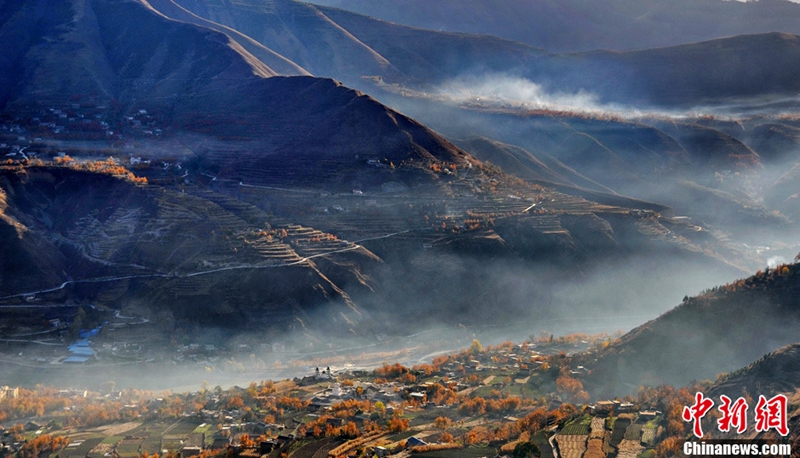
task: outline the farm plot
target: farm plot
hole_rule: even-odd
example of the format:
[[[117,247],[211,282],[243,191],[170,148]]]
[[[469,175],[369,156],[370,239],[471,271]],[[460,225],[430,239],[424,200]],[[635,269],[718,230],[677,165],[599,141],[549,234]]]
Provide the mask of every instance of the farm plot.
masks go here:
[[[88,458],[102,458],[106,456],[110,456],[114,449],[114,445],[115,445],[117,441],[112,442],[108,442],[105,440],[99,444],[92,449],[86,456]]]
[[[157,432],[154,432],[145,438],[141,445],[141,451],[142,453],[146,452],[152,454],[156,453],[161,454],[161,440],[162,438],[161,431]]]
[[[582,458],[605,458],[606,455],[603,450],[603,439],[595,437],[588,439],[587,449]]]
[[[643,425],[639,423],[631,423],[626,429],[624,436],[624,440],[636,441],[640,441],[642,433]]]
[[[634,441],[625,439],[624,438],[617,448],[618,450],[617,458],[636,458],[644,451],[644,447],[640,444],[638,440]]]
[[[187,436],[195,431],[202,422],[192,419],[187,419],[185,418],[180,420],[180,421],[177,425],[173,425],[169,430],[164,432],[172,435],[178,435]]]
[[[134,430],[143,424],[140,422],[126,422],[128,423],[114,424],[98,428],[98,430],[104,432],[102,433],[108,436],[123,436],[130,431]]]
[[[654,445],[657,434],[658,427],[656,423],[651,422],[644,425],[642,430],[641,443],[646,446],[650,446]]]
[[[587,445],[588,435],[563,435],[559,433],[555,438],[560,454],[563,458],[581,458],[587,449]]]
[[[116,451],[117,455],[121,458],[136,458],[139,456],[139,452],[141,445],[144,440],[144,437],[140,437],[134,438],[133,437],[124,439],[119,443],[117,444]]]
[[[591,429],[590,436],[593,438],[603,438],[605,434],[605,418],[596,416],[591,419],[590,431]]]
[[[321,456],[326,457],[329,451],[336,447],[341,441],[331,438],[324,439],[311,442],[303,446],[290,455],[294,458],[313,458],[316,456]]]
[[[616,448],[621,442],[624,438],[627,427],[631,424],[631,419],[627,417],[620,416],[616,420],[612,431],[610,440],[609,442],[611,446]]]
[[[161,439],[161,450],[179,451],[187,437],[186,435],[164,434]]]
[[[89,453],[93,449],[97,446],[103,441],[103,437],[98,437],[94,438],[90,438],[85,440],[79,443],[76,443],[75,447],[70,446],[65,449],[65,454],[70,458],[74,457],[78,457],[85,458]]]
[[[587,416],[583,416],[570,422],[560,431],[559,435],[589,435],[591,422],[591,418]]]

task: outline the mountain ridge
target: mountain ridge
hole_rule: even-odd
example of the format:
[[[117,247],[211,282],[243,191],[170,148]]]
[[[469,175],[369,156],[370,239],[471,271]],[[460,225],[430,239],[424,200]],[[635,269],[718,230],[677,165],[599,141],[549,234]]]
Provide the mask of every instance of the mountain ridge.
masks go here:
[[[718,373],[736,370],[775,350],[796,341],[795,330],[800,318],[796,292],[800,286],[800,266],[788,263],[727,285],[709,290],[698,296],[684,299],[683,303],[657,318],[634,329],[595,355],[582,355],[580,359],[590,371],[585,383],[602,395],[619,393],[627,387],[663,384],[683,385],[692,380],[714,378]]]
[[[366,0],[316,0],[311,3],[336,7],[385,20],[428,29],[494,35],[559,52],[590,51],[603,48],[621,50],[669,46],[727,36],[778,31],[800,34],[796,19],[800,16],[800,9],[793,2],[778,0],[751,2],[728,2],[715,0],[670,2],[644,1],[612,1],[599,6],[595,3],[578,0],[527,3],[486,0],[464,1],[446,1],[435,4],[417,0],[399,0],[377,3]]]

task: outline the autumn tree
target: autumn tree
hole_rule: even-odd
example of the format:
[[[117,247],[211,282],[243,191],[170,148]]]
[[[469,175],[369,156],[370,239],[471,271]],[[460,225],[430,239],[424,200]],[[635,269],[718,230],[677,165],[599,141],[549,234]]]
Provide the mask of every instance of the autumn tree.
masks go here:
[[[239,436],[239,443],[242,447],[247,448],[253,447],[255,446],[255,442],[254,440],[250,438],[249,434],[245,433]]]
[[[387,426],[390,432],[396,433],[404,431],[408,429],[409,425],[409,420],[396,417],[392,417],[388,422]]]
[[[479,354],[483,351],[483,347],[481,343],[480,343],[478,339],[474,339],[471,344],[469,348],[469,352],[471,355],[475,355]]]
[[[670,436],[659,443],[655,448],[655,457],[660,458],[679,456],[684,440],[681,436]]]
[[[447,429],[450,426],[451,422],[450,418],[442,416],[438,416],[434,421],[434,424],[436,428],[443,430]]]
[[[239,396],[232,396],[228,401],[226,407],[229,409],[240,409],[244,407],[244,403],[243,399]]]
[[[340,434],[344,437],[350,439],[354,439],[360,436],[360,432],[357,426],[354,422],[347,422],[341,429]]]
[[[583,384],[577,379],[569,375],[566,370],[562,370],[560,375],[556,380],[556,386],[558,393],[567,398],[572,402],[583,403],[587,402],[589,400],[589,396],[583,388]]]

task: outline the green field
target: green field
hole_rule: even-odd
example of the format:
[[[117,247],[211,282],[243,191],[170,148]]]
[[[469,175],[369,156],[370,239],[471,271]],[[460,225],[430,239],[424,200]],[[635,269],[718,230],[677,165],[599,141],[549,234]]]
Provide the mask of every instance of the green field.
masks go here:
[[[643,427],[643,425],[639,423],[634,423],[627,427],[624,437],[624,439],[634,441],[639,441],[641,436],[641,432]]]
[[[567,435],[589,435],[591,422],[592,417],[587,415],[583,416],[578,418],[567,423],[560,432],[560,434]]]
[[[193,433],[208,433],[208,432],[212,425],[210,423],[206,423],[204,426],[202,423],[196,427],[192,432]]]
[[[190,419],[186,418],[188,419],[183,419],[179,425],[169,431],[169,434],[182,435],[187,435],[193,433],[198,427],[203,422],[196,419]]]
[[[96,446],[102,442],[104,438],[100,437],[86,439],[82,444],[77,447],[73,448],[71,447],[66,450],[66,453],[71,456],[72,455],[77,455],[84,456],[88,455],[91,450]]]
[[[122,458],[136,458],[139,453],[139,448],[142,443],[143,439],[133,439],[129,440],[124,440],[119,444],[117,446],[116,450],[118,455]]]
[[[161,433],[162,430],[158,432],[153,432],[142,442],[141,446],[142,452],[146,452],[150,454],[161,453]]]

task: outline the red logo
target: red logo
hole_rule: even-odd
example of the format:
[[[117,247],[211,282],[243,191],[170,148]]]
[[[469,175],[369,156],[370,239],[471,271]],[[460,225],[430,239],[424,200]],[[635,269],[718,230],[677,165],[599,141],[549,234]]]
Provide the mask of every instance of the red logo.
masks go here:
[[[684,407],[682,415],[683,420],[687,422],[692,421],[694,422],[693,428],[693,432],[696,437],[702,438],[703,436],[701,420],[714,405],[714,402],[710,399],[704,397],[703,393],[697,391],[696,396],[696,400],[694,405],[690,407]]]
[[[783,436],[788,435],[787,418],[787,396],[780,394],[767,400],[763,395],[759,396],[759,400],[754,410],[756,431],[763,432],[774,429]],[[719,431],[728,432],[734,427],[739,435],[747,430],[747,411],[749,407],[745,399],[740,397],[734,403],[728,396],[720,395],[721,404],[717,409],[723,414],[717,421]],[[683,420],[687,422],[693,422],[693,433],[698,438],[702,438],[703,434],[701,420],[711,409],[714,405],[714,400],[705,397],[703,393],[697,392],[695,398],[695,403],[691,406],[685,406],[682,413]]]
[[[728,432],[732,426],[738,429],[735,430],[740,434],[746,431],[747,425],[747,418],[746,414],[748,407],[746,400],[740,397],[732,404],[729,397],[722,395],[720,398],[723,404],[718,407],[723,416],[718,420],[718,427],[721,432]]]
[[[773,428],[783,436],[788,435],[787,418],[787,399],[785,395],[779,394],[768,400],[763,396],[759,396],[759,400],[755,410],[756,430],[760,432],[769,430]]]

